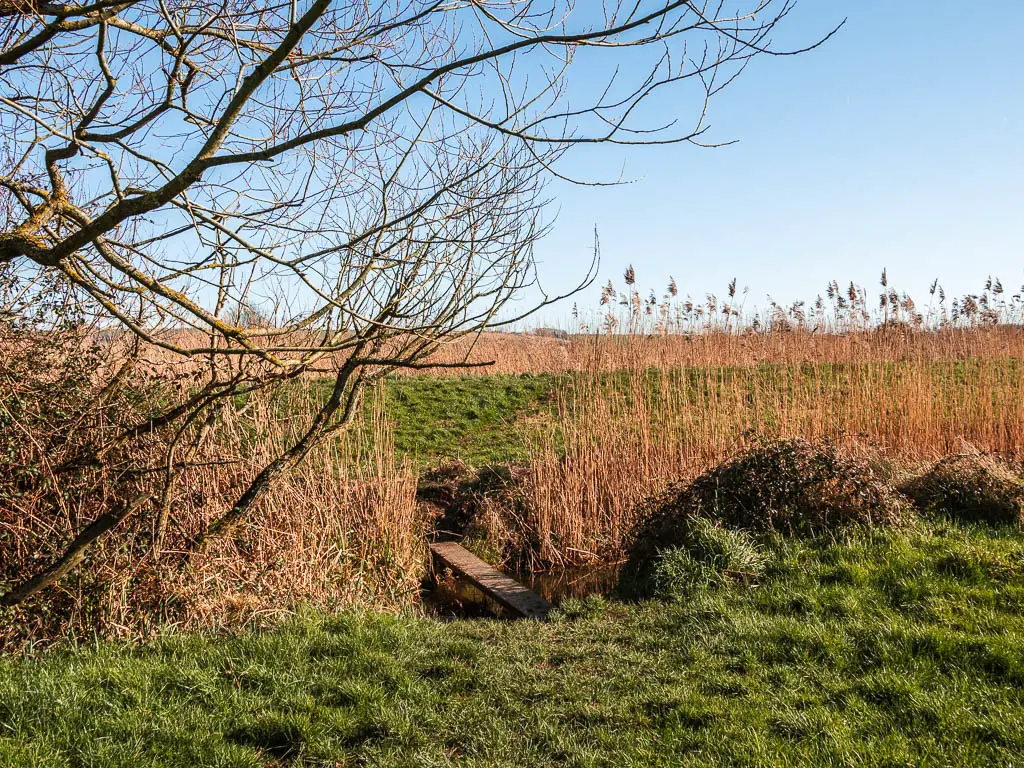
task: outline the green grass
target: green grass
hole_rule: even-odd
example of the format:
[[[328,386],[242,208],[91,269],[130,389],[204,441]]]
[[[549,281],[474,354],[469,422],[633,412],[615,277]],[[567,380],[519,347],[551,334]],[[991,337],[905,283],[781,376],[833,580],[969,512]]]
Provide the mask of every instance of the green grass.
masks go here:
[[[167,638],[134,647],[113,644],[43,655],[39,660],[0,660],[0,766],[365,766],[916,765],[1019,765],[1024,744],[1024,534],[942,525],[893,535],[862,535],[842,542],[771,541],[763,544],[768,563],[760,585],[697,589],[681,602],[624,604],[598,598],[572,602],[549,624],[487,620],[442,622],[410,614],[394,617],[367,612],[301,616],[275,630],[232,637]]]
[[[392,427],[396,453],[408,457],[421,468],[445,459],[460,459],[476,466],[507,464],[528,461],[530,453],[530,429],[527,422],[535,417],[545,421],[554,411],[556,390],[570,381],[567,375],[543,374],[433,377],[429,376],[394,376],[381,383],[377,392],[368,392],[364,398],[364,416],[369,420],[377,406],[377,394],[384,396],[383,406]],[[275,392],[274,414],[284,419],[296,411],[310,411],[328,398],[334,380],[295,381]],[[361,433],[364,441],[372,441],[372,432]],[[243,396],[235,402],[239,407],[247,401]]]
[[[394,425],[396,450],[426,464],[440,458],[458,458],[477,466],[525,461],[529,458],[528,430],[522,421],[536,415],[551,414],[555,390],[567,377],[528,374],[515,376],[457,377],[402,377],[389,379],[384,386],[385,410]]]

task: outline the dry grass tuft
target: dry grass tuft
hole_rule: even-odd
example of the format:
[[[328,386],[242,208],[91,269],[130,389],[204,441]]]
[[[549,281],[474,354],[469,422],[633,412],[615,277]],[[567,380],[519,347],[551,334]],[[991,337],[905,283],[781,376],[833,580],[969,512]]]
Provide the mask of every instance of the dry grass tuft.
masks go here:
[[[1024,524],[1024,482],[1009,465],[993,455],[977,452],[971,452],[942,458],[921,475],[913,478],[903,484],[901,489],[923,513],[945,515],[964,522],[978,522],[996,525]]]

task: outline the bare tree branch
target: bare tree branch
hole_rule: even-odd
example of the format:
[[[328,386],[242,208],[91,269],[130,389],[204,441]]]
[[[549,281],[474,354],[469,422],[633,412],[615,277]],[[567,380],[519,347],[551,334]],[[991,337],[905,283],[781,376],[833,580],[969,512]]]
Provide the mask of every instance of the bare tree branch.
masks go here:
[[[96,325],[114,338],[132,337],[192,362],[200,373],[176,401],[137,424],[124,424],[88,456],[75,456],[62,470],[101,465],[120,447],[166,429],[177,430],[164,462],[154,527],[157,552],[168,529],[176,473],[193,459],[217,404],[315,371],[335,374],[333,391],[304,433],[261,471],[230,509],[203,534],[199,544],[231,533],[275,481],[322,440],[352,422],[364,384],[394,369],[424,369],[440,344],[518,320],[561,297],[543,297],[525,311],[509,311],[510,300],[538,282],[533,246],[545,234],[546,182],[560,177],[567,152],[592,145],[708,144],[708,102],[757,56],[795,53],[774,46],[772,36],[794,7],[793,0],[739,0],[731,5],[683,0],[378,0],[301,0],[277,4],[149,0],[0,0],[0,268],[59,281],[87,307]],[[141,503],[97,519],[53,566],[3,599],[17,601],[66,574],[95,540]],[[670,116],[651,125],[645,119],[651,104],[669,105]],[[593,279],[593,263],[579,286]]]

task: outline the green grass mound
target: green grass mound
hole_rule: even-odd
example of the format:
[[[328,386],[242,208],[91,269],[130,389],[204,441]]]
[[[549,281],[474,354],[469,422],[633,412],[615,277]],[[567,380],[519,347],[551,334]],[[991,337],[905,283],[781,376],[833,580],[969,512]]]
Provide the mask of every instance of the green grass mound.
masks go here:
[[[984,454],[963,454],[946,457],[938,461],[924,474],[905,483],[901,489],[923,513],[945,515],[964,522],[977,522],[996,525],[1024,524],[1024,482],[1010,467],[996,457]]]
[[[831,445],[815,445],[801,439],[772,441],[755,447],[713,469],[688,484],[673,484],[660,494],[645,501],[639,518],[643,521],[633,533],[622,578],[622,592],[628,596],[637,597],[660,593],[667,569],[685,575],[684,556],[671,550],[683,549],[699,564],[707,562],[705,539],[709,536],[708,520],[714,528],[748,534],[780,533],[784,535],[811,536],[836,533],[853,528],[899,527],[914,517],[909,502],[868,462],[842,455]]]
[[[727,586],[733,583],[755,581],[763,571],[765,558],[753,539],[747,532],[720,527],[710,520],[696,519],[687,528],[688,534],[685,546],[670,547],[660,552],[652,574],[652,593],[663,599],[680,599],[689,595],[696,589]]]

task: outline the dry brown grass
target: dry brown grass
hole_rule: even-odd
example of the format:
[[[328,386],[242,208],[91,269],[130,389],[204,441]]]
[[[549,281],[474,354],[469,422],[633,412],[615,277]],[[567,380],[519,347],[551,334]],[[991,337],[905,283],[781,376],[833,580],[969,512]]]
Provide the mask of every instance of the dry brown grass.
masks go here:
[[[979,522],[994,525],[1024,525],[1024,482],[1013,468],[995,456],[973,451],[946,456],[920,474],[902,484],[901,490],[910,497],[922,512],[968,522]]]
[[[575,562],[620,556],[626,534],[636,523],[636,503],[668,483],[689,479],[726,460],[758,439],[784,437],[833,442],[849,451],[875,454],[907,466],[923,464],[971,445],[979,449],[1013,456],[1024,450],[1024,408],[1022,368],[1009,359],[946,361],[925,358],[900,362],[863,362],[839,366],[807,365],[643,371],[635,369],[615,387],[597,375],[579,377],[560,395],[557,422],[537,435],[537,448],[526,487],[527,505],[536,515],[541,559],[547,562]]]
[[[229,539],[214,540],[206,550],[197,552],[188,544],[234,501],[242,488],[306,425],[313,408],[295,401],[295,411],[282,417],[269,399],[252,400],[242,412],[226,408],[196,467],[183,473],[175,488],[168,541],[158,558],[151,549],[153,515],[142,509],[94,547],[84,567],[26,604],[10,610],[0,625],[0,648],[72,636],[136,637],[152,631],[236,628],[272,621],[302,605],[331,609],[359,604],[385,610],[408,604],[416,593],[425,555],[423,519],[416,505],[416,477],[408,464],[395,457],[389,425],[378,408],[349,435],[320,446],[263,500],[256,514]],[[19,494],[11,504],[0,504],[0,539],[6,543],[2,574],[23,578],[56,556],[83,525],[97,515],[102,501],[89,497],[72,517],[55,504],[51,487]],[[205,458],[219,463],[202,465]]]
[[[466,369],[447,367],[400,371],[403,375],[474,376],[606,371],[654,368],[751,366],[763,363],[790,364],[901,361],[941,361],[1024,357],[1024,326],[992,325],[967,328],[950,327],[932,330],[919,330],[898,326],[853,332],[835,333],[804,330],[755,332],[710,330],[691,334],[572,334],[563,339],[535,333],[486,333],[445,343],[425,361],[450,366],[468,362],[474,365]],[[183,359],[156,346],[144,347],[138,368],[148,376],[165,380],[177,378],[183,379],[203,369],[205,361]],[[183,345],[182,331],[164,331],[169,340]],[[341,361],[341,356],[320,366],[326,371]],[[314,370],[310,376],[322,375]]]
[[[189,605],[183,615],[196,626],[236,625],[264,615],[291,611],[299,603],[331,609],[362,604],[388,610],[408,603],[417,591],[424,560],[423,521],[416,505],[416,478],[410,466],[394,455],[389,426],[378,410],[376,417],[358,425],[352,434],[320,446],[283,482],[277,483],[255,517],[247,522],[232,539],[216,541],[205,553],[194,555],[186,578],[172,577],[172,601]],[[181,525],[181,536],[193,535],[227,509],[239,491],[304,424],[302,417],[283,421],[257,412],[250,423],[264,425],[254,438],[250,435],[243,462],[231,475],[211,469],[195,473],[186,492],[204,494]],[[220,444],[241,444],[246,425],[230,425],[219,436]],[[371,446],[369,455],[360,454],[360,446]]]
[[[470,375],[612,371],[654,368],[753,366],[762,363],[785,364],[872,362],[891,361],[943,361],[1024,357],[1024,327],[1003,325],[933,330],[915,330],[897,327],[850,333],[817,333],[803,330],[763,332],[710,332],[685,335],[606,334],[572,335],[567,340],[532,334],[493,333],[459,340],[441,348],[430,360],[451,365],[466,360],[479,363],[493,361],[493,365],[464,371],[439,369],[430,375]]]

